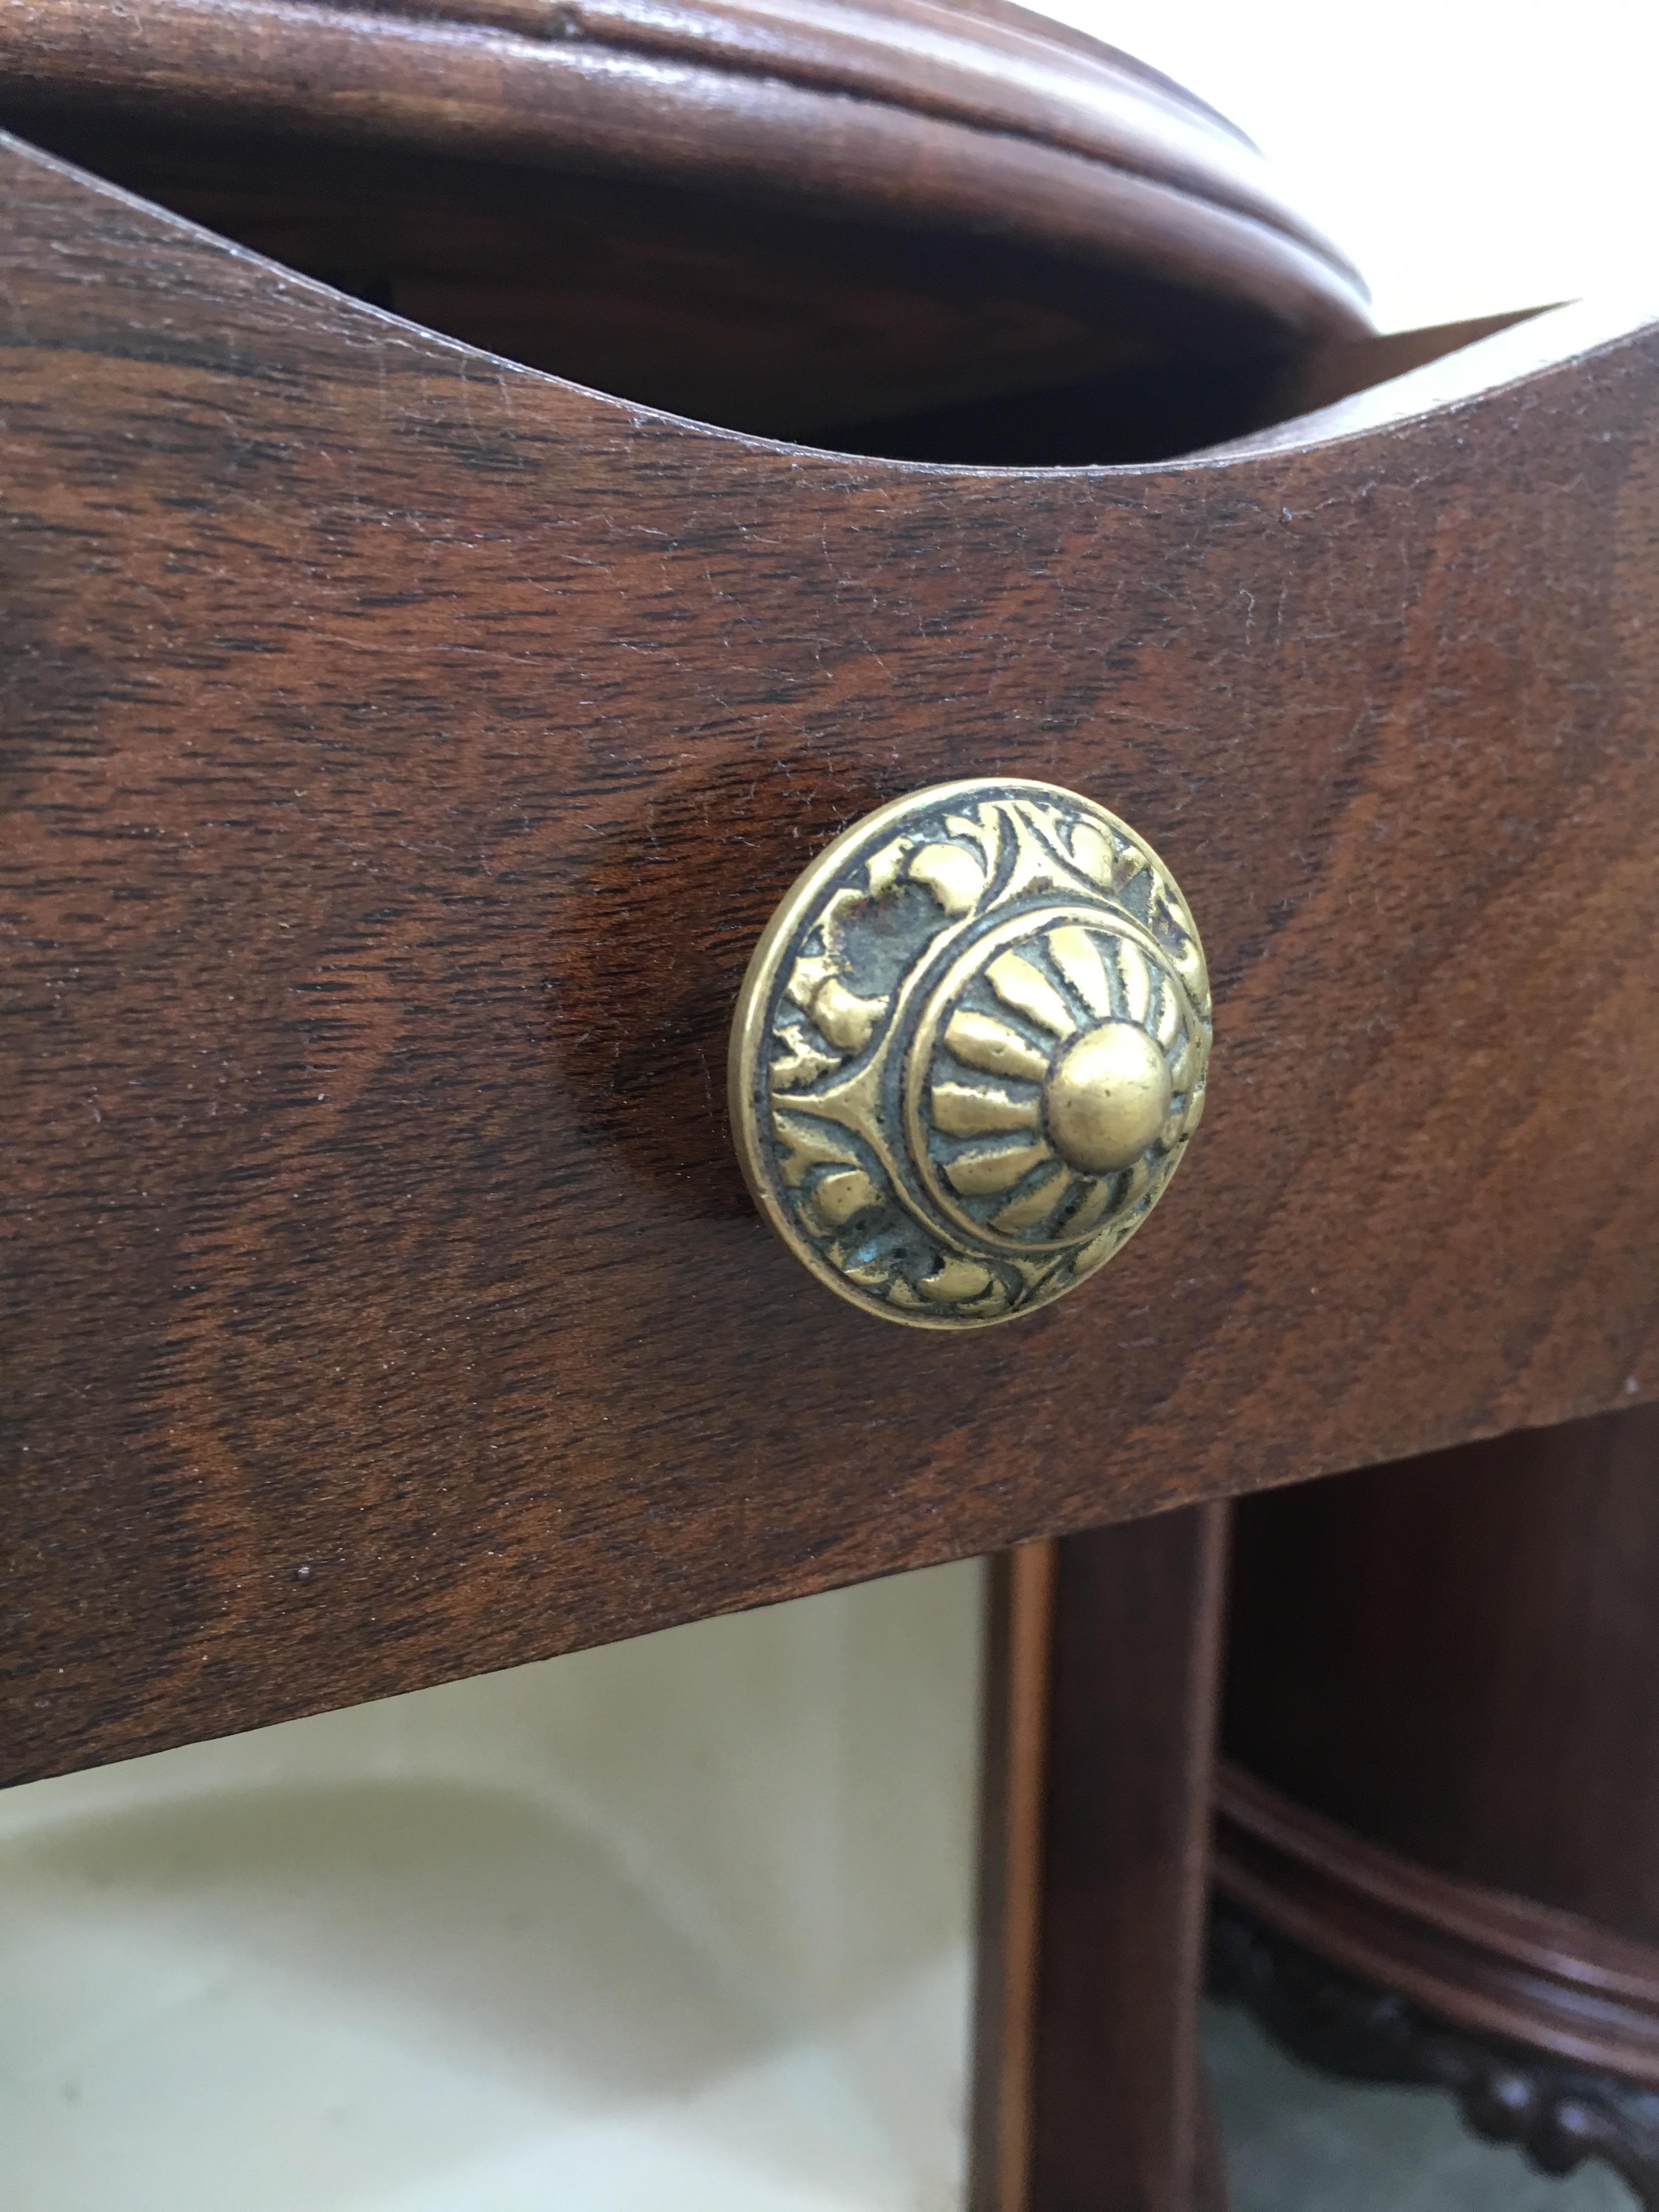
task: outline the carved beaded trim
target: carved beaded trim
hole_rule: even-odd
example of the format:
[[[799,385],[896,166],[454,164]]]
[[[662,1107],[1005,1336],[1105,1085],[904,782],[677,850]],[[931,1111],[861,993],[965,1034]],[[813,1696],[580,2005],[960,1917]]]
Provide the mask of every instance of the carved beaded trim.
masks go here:
[[[1659,2092],[1523,2045],[1460,2027],[1376,1984],[1367,1982],[1286,1938],[1228,1898],[1220,1898],[1212,1909],[1209,1977],[1212,1995],[1243,2004],[1268,2033],[1295,2057],[1328,2073],[1359,2080],[1431,2086],[1455,2094],[1467,2125],[1489,2141],[1516,2143],[1533,2164],[1548,2175],[1566,2176],[1589,2158],[1602,2160],[1628,2183],[1644,2212],[1659,2212]]]
[[[835,840],[791,890],[756,952],[740,1000],[732,1048],[732,1118],[744,1169],[761,1208],[811,1268],[854,1302],[890,1318],[937,1328],[998,1322],[1054,1298],[1115,1255],[1157,1202],[1200,1117],[1211,1034],[1211,1002],[1202,951],[1186,902],[1157,855],[1126,823],[1091,801],[1048,785],[988,779],[928,790],[882,808]]]

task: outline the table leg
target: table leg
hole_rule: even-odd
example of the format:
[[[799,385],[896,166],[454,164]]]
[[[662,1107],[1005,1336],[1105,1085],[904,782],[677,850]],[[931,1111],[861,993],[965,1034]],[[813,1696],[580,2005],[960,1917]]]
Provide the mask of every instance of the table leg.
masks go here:
[[[1225,2200],[1218,2154],[1201,2151],[1207,2128],[1196,2041],[1228,1509],[1203,1505],[1011,1553],[995,1564],[988,1650],[984,1855],[971,2205],[975,2212],[1220,2212]]]

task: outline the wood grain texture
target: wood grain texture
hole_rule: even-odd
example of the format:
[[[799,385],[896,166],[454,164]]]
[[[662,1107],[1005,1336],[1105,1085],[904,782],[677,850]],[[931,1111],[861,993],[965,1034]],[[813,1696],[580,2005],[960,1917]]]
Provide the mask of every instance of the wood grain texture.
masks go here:
[[[1321,1959],[1228,1902],[1215,1913],[1211,1976],[1217,1993],[1244,2003],[1281,2045],[1309,2066],[1361,2080],[1438,2088],[1455,2097],[1466,2124],[1487,2141],[1514,2145],[1543,2173],[1565,2178],[1589,2160],[1603,2162],[1622,2179],[1643,2212],[1659,2212],[1659,2094],[1650,2088],[1449,2023],[1395,1993]]]
[[[1224,1887],[1295,1939],[1463,2025],[1659,2087],[1659,1644],[1652,1594],[1659,1571],[1659,1407],[1501,1437],[1249,1502],[1240,1512],[1239,1571],[1229,1686],[1229,1737],[1237,1760],[1222,1792],[1220,1858]]]
[[[1445,1874],[1322,1816],[1231,1761],[1223,1761],[1217,1786],[1216,1889],[1305,1950],[1424,2008],[1437,2020],[1659,2088],[1659,1946],[1629,1940],[1588,1920],[1490,1884]],[[1540,1774],[1540,1796],[1554,1798],[1549,1778]]]
[[[1198,2043],[1226,1540],[1226,1507],[1211,1504],[1071,1539],[1060,1544],[1054,1590],[1030,2128],[1030,2212],[1223,2212],[1225,2183],[1212,2157],[1200,2168],[1203,2105]]]
[[[702,431],[480,356],[289,276],[16,148],[5,154],[6,1032],[9,1773],[19,1777],[265,1722],[863,1577],[1618,1403],[1656,1388],[1659,781],[1654,775],[1659,331],[1612,337],[1577,357],[1571,319],[1525,326],[1543,367],[1487,391],[1510,332],[1440,376],[1438,413],[1370,395],[1290,444],[1156,470],[998,473],[857,461]],[[1210,1120],[1154,1224],[1088,1292],[1020,1327],[921,1346],[840,1307],[776,1249],[749,1209],[726,1140],[719,1076],[728,1011],[753,939],[805,854],[846,821],[902,789],[966,772],[1042,775],[1103,799],[1153,840],[1193,899],[1218,985]]]
[[[156,0],[137,11],[111,0],[12,0],[0,13],[6,116],[68,106],[169,119],[177,129],[218,126],[402,148],[778,201],[823,214],[1002,239],[1146,270],[1258,312],[1286,332],[1330,336],[1366,328],[1363,287],[1350,264],[1276,193],[1256,149],[1209,108],[1115,52],[1010,8],[965,11],[926,0],[390,0],[326,8],[299,0]]]
[[[891,418],[1019,395],[1021,427],[1054,436],[1056,386],[1089,379],[1076,454],[1054,445],[1039,458],[1115,461],[1144,458],[1126,418],[1145,385],[1173,416],[1157,456],[1240,432],[1259,421],[1253,388],[1291,373],[1303,356],[1267,317],[1181,285],[973,234],[908,228],[658,181],[578,177],[392,146],[319,143],[256,131],[186,128],[169,117],[125,120],[96,108],[26,115],[26,137],[240,244],[447,336],[627,398],[747,432],[855,446],[878,417],[877,453],[901,453]],[[1011,441],[994,459],[1026,458]],[[963,442],[948,458],[981,459]]]
[[[1659,1950],[1659,1407],[1494,1439],[1255,1501],[1242,1510],[1228,1705],[1229,1748],[1245,1768],[1310,1809],[1431,1870],[1508,1892]]]
[[[979,1913],[975,1955],[974,2050],[968,2212],[1030,2212],[1031,2126],[1043,1919],[1043,1871],[1056,1589],[1060,1546],[1045,1540],[1000,1554],[989,1565],[981,1713]]]
[[[1214,401],[1161,454],[1249,428],[1249,387],[1368,327],[1358,276],[1279,197],[1260,155],[1218,116],[1122,57],[1009,9],[966,13],[923,0],[776,5],[763,0],[399,0],[345,9],[292,0],[168,0],[138,12],[109,0],[17,0],[0,9],[0,126],[315,277],[470,343],[629,398],[736,428],[846,447],[860,424],[1092,380],[1084,444],[1042,458],[1113,461],[1147,457],[1114,428],[1134,397],[1111,380],[1177,363]]]
[[[1225,1508],[1206,1505],[1063,1541],[1027,1545],[993,1562],[987,1644],[973,2148],[968,2203],[974,2212],[1226,2212],[1225,2169],[1200,2071],[1196,2024],[1208,1887],[1209,1836],[1226,1539]]]

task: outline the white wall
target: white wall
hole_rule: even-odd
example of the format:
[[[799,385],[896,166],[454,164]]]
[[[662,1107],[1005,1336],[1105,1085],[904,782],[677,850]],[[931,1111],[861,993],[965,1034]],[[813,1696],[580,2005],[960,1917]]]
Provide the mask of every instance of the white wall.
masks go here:
[[[0,1796],[0,2112],[4,2212],[950,2212],[961,2203],[974,1850],[979,1571],[967,1565],[862,1587],[16,1790]]]
[[[1608,290],[1653,290],[1659,255],[1659,130],[1654,107],[1659,73],[1659,0],[1577,0],[1575,6],[1492,0],[1053,0],[1042,10],[1135,54],[1201,95],[1257,140],[1291,198],[1356,261],[1371,284],[1380,327],[1399,330]]]

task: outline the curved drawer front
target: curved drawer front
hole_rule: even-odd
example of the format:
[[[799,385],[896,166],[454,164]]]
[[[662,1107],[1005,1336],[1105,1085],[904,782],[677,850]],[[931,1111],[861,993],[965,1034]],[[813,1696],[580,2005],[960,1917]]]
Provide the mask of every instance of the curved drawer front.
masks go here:
[[[18,149],[5,155],[9,665],[7,1390],[14,1410],[13,1772],[138,1750],[1030,1536],[1624,1401],[1654,1387],[1659,782],[1652,759],[1659,337],[1635,334],[1504,384],[1469,356],[1467,404],[1364,428],[1159,469],[998,473],[854,460],[713,434],[503,365],[300,280]],[[882,1329],[810,1278],[756,1216],[724,1121],[726,1033],[750,947],[805,859],[842,826],[902,793],[966,776],[1040,779],[1111,810],[1157,847],[1202,923],[1216,1020],[1205,1131],[1150,1224],[1098,1279],[1008,1329]]]

